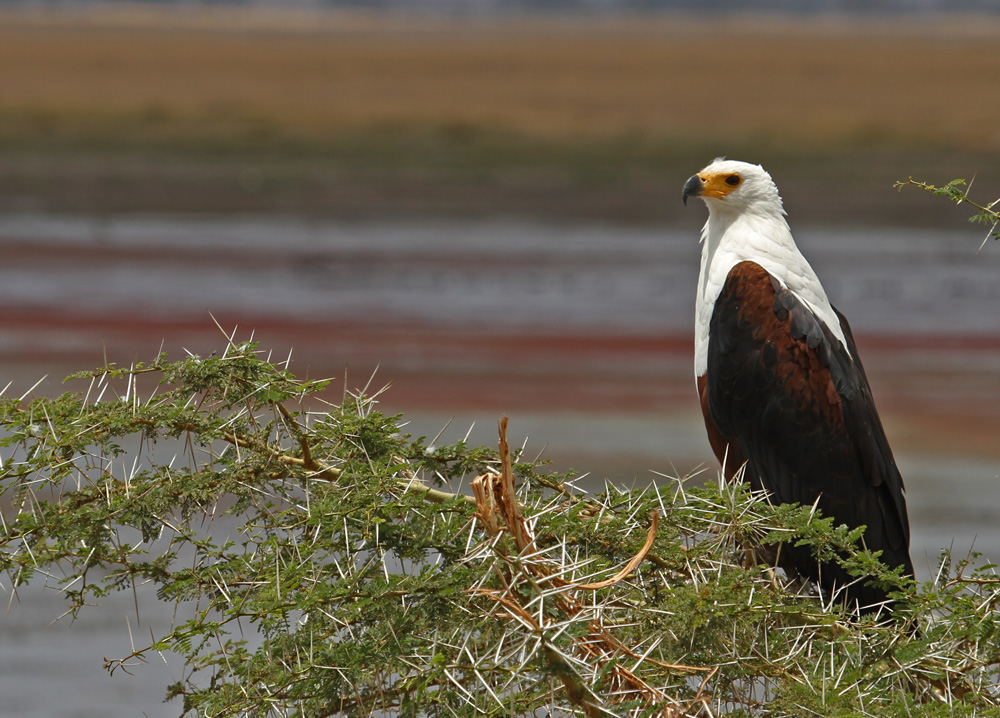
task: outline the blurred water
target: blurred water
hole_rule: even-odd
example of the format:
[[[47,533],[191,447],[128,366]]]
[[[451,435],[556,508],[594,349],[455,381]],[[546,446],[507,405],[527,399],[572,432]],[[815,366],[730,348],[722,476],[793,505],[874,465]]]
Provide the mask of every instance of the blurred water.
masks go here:
[[[154,356],[163,338],[171,350],[220,345],[208,313],[248,329],[265,326],[294,349],[302,367],[384,362],[381,377],[396,384],[413,433],[431,436],[452,420],[442,441],[460,440],[474,423],[471,441],[493,443],[498,412],[513,409],[512,444],[528,441],[529,456],[546,446],[558,465],[593,471],[595,488],[605,475],[639,485],[657,480],[652,471],[685,473],[712,460],[694,400],[689,347],[698,256],[697,226],[684,229],[586,224],[547,224],[516,219],[469,222],[338,222],[276,217],[193,218],[0,215],[0,367],[28,388],[40,372],[87,368],[95,354]],[[992,438],[1000,410],[1000,248],[989,246],[977,254],[982,235],[963,227],[951,232],[872,228],[800,228],[795,234],[833,299],[854,325],[908,487],[915,564],[926,577],[940,548],[951,545],[999,556],[1000,450]],[[164,688],[184,671],[175,657],[109,679],[101,660],[130,651],[129,629],[146,637],[170,623],[170,606],[135,617],[131,594],[118,594],[75,624],[49,623],[64,610],[55,590],[22,589],[0,624],[0,692],[5,716],[163,716],[180,714],[180,704],[161,704]],[[950,423],[934,443],[934,425],[910,431],[914,414],[933,423],[946,405]],[[435,379],[467,388],[462,395],[412,389]],[[492,341],[522,335],[537,339],[500,353]],[[954,442],[977,430],[987,437],[972,451]],[[538,337],[587,337],[582,349],[575,343],[538,344]],[[513,399],[510,389],[533,379],[541,389]],[[652,343],[629,349],[622,337],[652,338]],[[475,393],[491,380],[504,388],[495,395]],[[56,381],[41,390],[63,391]]]
[[[137,217],[98,218],[0,215],[0,243],[8,258],[0,268],[0,300],[6,308],[55,307],[74,313],[128,311],[160,315],[235,311],[243,315],[293,317],[317,313],[330,320],[456,324],[484,323],[552,330],[585,329],[665,332],[689,331],[699,248],[696,227],[685,230],[588,224],[550,224],[513,220],[470,222],[327,222],[288,218],[255,217],[218,219]],[[856,332],[1000,334],[1000,312],[990,311],[1000,296],[1000,251],[990,246],[977,254],[982,235],[963,227],[954,231],[875,228],[844,230],[805,228],[795,231],[798,243],[820,275],[834,303],[850,318]]]

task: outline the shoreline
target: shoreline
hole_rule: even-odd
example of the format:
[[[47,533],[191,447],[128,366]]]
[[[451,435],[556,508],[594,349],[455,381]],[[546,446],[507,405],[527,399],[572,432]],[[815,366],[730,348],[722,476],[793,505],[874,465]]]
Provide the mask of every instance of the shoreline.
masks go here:
[[[221,155],[157,151],[0,151],[0,211],[8,214],[155,215],[293,215],[331,219],[469,219],[512,216],[559,222],[609,222],[627,225],[690,226],[693,213],[684,212],[679,195],[684,179],[707,162],[708,152],[659,159],[656,167],[638,167],[624,159],[617,167],[605,166],[606,177],[593,177],[570,162],[538,168],[482,167],[475,171],[444,167],[370,168],[336,154],[311,157],[235,153]],[[957,177],[978,178],[971,194],[985,203],[1000,195],[1000,156],[901,149],[878,152],[855,149],[839,153],[803,153],[794,157],[755,157],[778,179],[793,225],[940,227],[963,228],[971,212],[912,187],[897,191],[893,185],[910,177],[940,185]]]
[[[701,439],[700,416],[691,368],[693,339],[688,333],[539,333],[482,328],[463,330],[410,325],[366,324],[220,315],[214,318],[241,342],[252,335],[276,361],[291,357],[291,371],[301,378],[332,377],[331,394],[368,388],[369,395],[389,387],[379,398],[384,412],[418,416],[524,415],[537,425],[547,416],[588,420],[654,417],[697,427],[688,434]],[[890,336],[864,334],[857,337],[878,404],[898,451],[997,459],[1000,455],[993,428],[1000,417],[1000,391],[994,359],[1000,349],[1000,336],[930,334]],[[12,312],[0,319],[0,363],[15,395],[22,393],[47,373],[41,394],[81,390],[61,381],[71,372],[95,369],[108,360],[123,365],[151,361],[163,350],[175,361],[187,352],[205,355],[220,351],[227,340],[209,316],[75,316],[64,312]],[[702,447],[676,448],[661,458],[712,460],[707,443]],[[553,446],[561,457],[570,451],[587,453],[585,446]],[[957,356],[969,368],[956,373],[953,368]]]

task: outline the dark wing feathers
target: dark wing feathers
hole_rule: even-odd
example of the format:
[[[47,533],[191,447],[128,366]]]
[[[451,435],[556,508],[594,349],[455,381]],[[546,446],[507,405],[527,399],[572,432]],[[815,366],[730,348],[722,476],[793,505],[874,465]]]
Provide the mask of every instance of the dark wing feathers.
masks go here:
[[[851,423],[859,429],[857,443],[865,473],[872,478],[872,483],[891,499],[892,507],[885,506],[886,525],[890,535],[899,537],[892,549],[905,551],[909,560],[908,551],[910,536],[903,481],[896,465],[873,400],[867,377],[860,359],[850,327],[846,319],[838,310],[834,309],[841,323],[858,376],[857,392],[861,395],[859,400],[850,402],[849,406],[852,416]]]
[[[871,391],[846,320],[838,313],[847,343],[847,348],[799,299],[754,262],[742,262],[732,269],[716,303],[710,326],[707,375],[700,385],[709,430],[724,438],[713,441],[713,447],[735,445],[747,464],[745,477],[756,488],[766,488],[779,503],[817,503],[823,514],[851,527],[866,525],[865,541],[870,549],[883,551],[883,561],[889,566],[902,566],[912,575],[909,553],[909,530],[902,481],[872,400]],[[827,585],[848,583],[847,577],[837,566],[818,567],[806,550],[792,551],[797,569]],[[848,596],[865,606],[885,599],[883,593],[857,584],[848,589]]]

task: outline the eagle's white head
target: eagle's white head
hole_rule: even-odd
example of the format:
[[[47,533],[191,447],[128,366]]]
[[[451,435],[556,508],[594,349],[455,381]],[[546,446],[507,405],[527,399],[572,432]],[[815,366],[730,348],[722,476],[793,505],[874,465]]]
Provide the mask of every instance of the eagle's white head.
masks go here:
[[[682,199],[686,205],[688,197],[700,197],[705,201],[711,215],[734,215],[749,212],[766,215],[784,216],[783,204],[777,188],[770,175],[761,166],[738,161],[719,158],[688,179],[683,188]]]

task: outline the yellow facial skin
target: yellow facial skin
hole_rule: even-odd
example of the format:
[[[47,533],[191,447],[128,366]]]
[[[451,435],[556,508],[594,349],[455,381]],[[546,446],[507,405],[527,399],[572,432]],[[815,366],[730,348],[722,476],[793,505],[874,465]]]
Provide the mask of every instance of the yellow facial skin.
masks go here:
[[[739,174],[733,173],[700,173],[696,176],[702,181],[702,187],[701,196],[723,199],[731,192],[742,184],[743,179]]]

